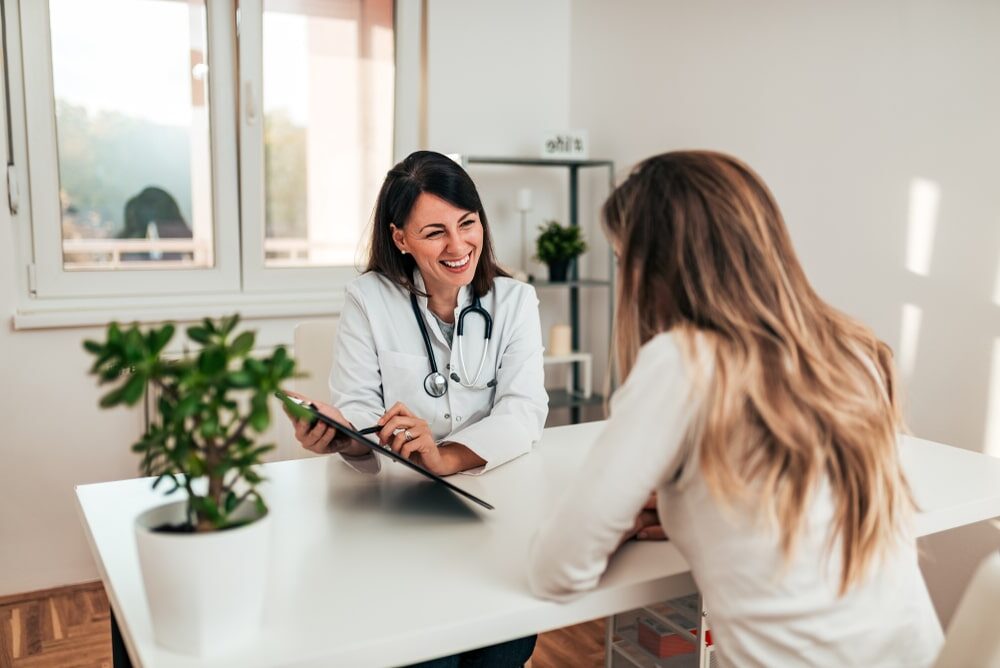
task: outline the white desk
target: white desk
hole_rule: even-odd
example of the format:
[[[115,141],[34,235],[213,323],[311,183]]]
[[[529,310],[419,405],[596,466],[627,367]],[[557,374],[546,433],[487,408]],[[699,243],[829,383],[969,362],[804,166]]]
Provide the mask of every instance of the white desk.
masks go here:
[[[569,605],[535,600],[526,586],[526,555],[529,538],[581,463],[601,423],[547,429],[536,451],[481,477],[455,476],[453,481],[497,506],[492,513],[467,504],[399,465],[386,465],[378,478],[354,473],[332,456],[266,464],[267,487],[263,490],[274,517],[272,571],[267,586],[266,618],[258,640],[237,655],[204,663],[162,650],[154,643],[134,545],[132,519],[141,511],[162,501],[147,478],[80,486],[77,495],[98,567],[133,663],[151,668],[202,666],[380,666],[414,662],[598,618],[695,591],[687,565],[670,543],[629,543],[616,555],[598,590]],[[903,445],[903,461],[921,509],[918,530],[924,535],[1000,515],[1000,459],[907,437]]]

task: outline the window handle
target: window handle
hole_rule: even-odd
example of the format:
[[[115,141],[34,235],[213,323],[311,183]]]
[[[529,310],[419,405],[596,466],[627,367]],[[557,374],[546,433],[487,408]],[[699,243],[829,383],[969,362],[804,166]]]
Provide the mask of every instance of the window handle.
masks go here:
[[[257,118],[257,113],[252,82],[246,81],[244,85],[245,99],[245,107],[246,121],[247,125],[251,126],[255,125]]]

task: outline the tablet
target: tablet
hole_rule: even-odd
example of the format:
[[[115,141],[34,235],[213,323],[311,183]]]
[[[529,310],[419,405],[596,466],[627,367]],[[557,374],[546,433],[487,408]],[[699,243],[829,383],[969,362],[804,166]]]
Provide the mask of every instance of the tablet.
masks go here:
[[[289,401],[305,409],[316,419],[346,435],[353,440],[366,446],[376,453],[402,464],[428,478],[443,485],[453,492],[462,496],[489,510],[495,510],[494,506],[470,493],[454,485],[444,478],[432,472],[420,465],[403,457],[386,446],[382,446],[376,441],[371,440],[355,430],[340,423],[326,415],[318,411],[312,403],[298,399],[278,390],[274,394],[283,401]]]

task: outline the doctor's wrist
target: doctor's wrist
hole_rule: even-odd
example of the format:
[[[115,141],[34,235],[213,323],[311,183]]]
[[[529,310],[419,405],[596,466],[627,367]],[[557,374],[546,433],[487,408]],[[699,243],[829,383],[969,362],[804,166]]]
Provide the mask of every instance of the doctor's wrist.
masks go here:
[[[447,470],[448,475],[476,468],[485,465],[486,461],[484,460],[463,444],[451,441],[445,441],[439,444],[439,452]]]
[[[335,440],[332,445],[334,446],[336,452],[349,459],[363,459],[371,456],[371,450],[365,446],[350,439],[345,437],[345,441],[340,443]]]

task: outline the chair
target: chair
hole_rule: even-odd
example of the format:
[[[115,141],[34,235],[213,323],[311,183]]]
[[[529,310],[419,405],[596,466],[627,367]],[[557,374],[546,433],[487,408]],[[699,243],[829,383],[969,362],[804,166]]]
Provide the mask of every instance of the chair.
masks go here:
[[[294,328],[292,353],[297,361],[297,372],[305,374],[304,377],[292,379],[287,388],[319,401],[328,402],[330,397],[328,378],[332,363],[333,348],[338,324],[337,319],[320,319],[298,323]],[[271,460],[293,459],[314,456],[301,447],[295,439],[291,421],[281,419],[276,421],[278,431],[276,439],[278,446]]]
[[[1000,614],[1000,551],[994,551],[981,563],[969,584],[950,623],[942,650],[935,664],[936,668],[962,668],[974,666],[978,668],[1000,668],[1000,628],[997,621]]]
[[[339,321],[331,318],[300,322],[295,328],[293,338],[294,355],[297,361],[297,370],[308,375],[302,378],[296,378],[291,385],[294,390],[318,401],[328,402],[330,392],[328,384],[329,373],[332,365],[333,348]]]

